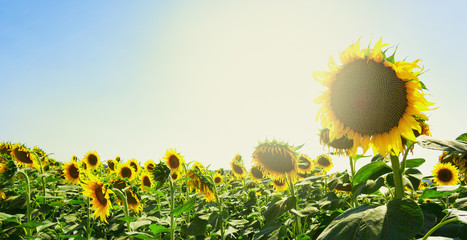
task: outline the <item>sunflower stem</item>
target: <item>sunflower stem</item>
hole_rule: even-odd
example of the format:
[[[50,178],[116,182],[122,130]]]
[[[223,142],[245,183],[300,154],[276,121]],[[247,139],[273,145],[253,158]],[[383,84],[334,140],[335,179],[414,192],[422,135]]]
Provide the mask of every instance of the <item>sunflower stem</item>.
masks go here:
[[[349,156],[351,171],[351,182],[353,181],[355,174],[355,160],[350,156]],[[353,191],[351,191],[351,194],[352,208],[354,208],[358,206],[358,203],[356,198],[353,193]]]
[[[292,178],[289,174],[288,178],[288,182],[289,184],[291,197],[295,198],[295,208],[298,212],[298,200],[295,195],[294,185],[292,179]],[[301,225],[299,216],[295,215],[294,214],[295,226],[295,233],[297,237],[300,233],[301,235]]]
[[[86,227],[87,239],[89,240],[91,236],[90,225],[91,212],[90,201],[90,197],[87,197],[87,229]]]
[[[126,194],[124,194],[121,190],[117,188],[113,188],[113,191],[121,198],[123,202],[125,218],[127,225],[127,232],[131,232],[131,222],[129,218],[129,210],[127,198]],[[131,236],[130,239],[133,239]]]
[[[422,240],[425,240],[438,229],[443,226],[449,223],[460,221],[458,219],[458,217],[456,217],[445,221],[443,217],[442,221],[435,226],[426,233]]]
[[[411,140],[407,140],[407,144],[406,145],[407,149],[405,150],[403,158],[401,164],[401,173],[404,173],[406,164],[406,160],[409,152],[412,147],[413,147],[415,143],[410,141]]]
[[[173,240],[175,239],[174,233],[175,229],[175,224],[176,224],[173,212],[174,208],[174,184],[171,177],[169,175],[169,181],[168,179],[169,184],[170,196],[170,233],[170,239]]]
[[[217,205],[218,205],[219,212],[221,216],[222,219],[221,224],[220,231],[221,229],[221,240],[225,240],[225,232],[224,219],[222,214],[223,212],[223,207],[222,202],[218,196],[217,186],[215,185],[214,189],[214,193]]]
[[[393,176],[395,188],[395,199],[400,199],[404,197],[404,192],[402,176],[402,171],[401,170],[398,156],[392,155],[390,155],[393,173]]]
[[[26,182],[26,208],[27,206],[26,215],[26,223],[30,222],[31,220],[31,197],[30,184],[30,180],[28,176],[23,170],[19,170],[18,173],[19,174],[20,174],[25,178]],[[32,228],[27,227],[26,230],[26,236],[27,238],[31,236],[32,234]]]

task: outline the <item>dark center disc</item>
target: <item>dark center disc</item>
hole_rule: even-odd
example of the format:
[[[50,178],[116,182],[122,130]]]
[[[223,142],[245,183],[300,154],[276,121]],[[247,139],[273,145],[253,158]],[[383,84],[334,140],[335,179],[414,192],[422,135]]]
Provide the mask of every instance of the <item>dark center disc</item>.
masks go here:
[[[452,180],[453,176],[452,171],[448,169],[441,169],[438,173],[438,179],[443,182],[448,182]]]
[[[172,169],[175,169],[179,167],[180,163],[180,161],[177,156],[173,155],[172,154],[169,158],[169,163]]]

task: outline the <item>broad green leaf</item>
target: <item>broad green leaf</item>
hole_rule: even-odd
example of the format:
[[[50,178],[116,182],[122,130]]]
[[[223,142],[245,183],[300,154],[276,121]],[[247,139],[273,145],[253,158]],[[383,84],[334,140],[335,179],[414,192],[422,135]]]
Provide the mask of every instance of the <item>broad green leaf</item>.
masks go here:
[[[389,167],[385,162],[379,161],[375,161],[377,162],[372,162],[366,165],[359,169],[359,170],[355,175],[354,179],[353,180],[353,185],[357,185],[369,179],[373,179],[373,180],[383,175],[392,171],[391,167]]]
[[[156,235],[160,233],[166,232],[170,232],[170,229],[166,228],[166,227],[155,224],[151,224],[149,227],[149,228],[155,236]]]
[[[455,140],[462,141],[466,141],[467,143],[467,133],[465,133],[461,135],[456,138]]]
[[[137,218],[135,217],[130,216],[127,216],[125,217],[120,218],[118,219],[124,221],[128,221],[132,222],[137,220]]]
[[[425,148],[436,150],[453,152],[462,153],[467,153],[467,142],[463,141],[455,140],[446,140],[436,139],[425,135],[421,135],[417,137],[417,144]]]
[[[135,231],[139,228],[143,226],[150,225],[151,223],[151,221],[147,220],[138,220],[140,221],[135,221],[130,223],[131,229]]]
[[[296,198],[294,197],[289,197],[278,201],[277,202],[273,202],[269,204],[267,209],[263,214],[265,218],[265,224],[267,224],[273,222],[276,218],[280,216],[284,213],[295,207],[296,202]]]
[[[355,197],[361,194],[370,194],[375,192],[381,188],[384,184],[384,179],[381,177],[380,176],[377,180],[373,180],[369,179],[355,186],[353,186],[352,191]]]
[[[266,226],[261,229],[261,231],[255,234],[254,233],[253,240],[276,240],[282,239],[282,237],[284,234],[284,226],[280,224],[272,224]]]
[[[207,220],[202,220],[201,218],[197,217],[195,217],[186,229],[187,230],[183,231],[185,234],[193,236],[200,236],[200,235],[204,236],[206,233],[206,229],[208,222]]]
[[[23,224],[21,224],[15,227],[20,227],[33,228],[43,225],[47,224],[45,223],[34,221],[29,221],[31,222],[27,222]]]
[[[140,239],[153,240],[154,238],[154,237],[146,233],[138,232],[127,232],[125,233],[129,236],[132,236],[134,240],[135,239]]]
[[[14,218],[16,217],[13,215],[11,215],[6,213],[0,212],[0,221],[4,221],[5,219]]]
[[[296,239],[297,240],[310,240],[312,239],[308,236],[302,233],[303,234],[298,235]]]
[[[345,201],[337,196],[335,192],[329,192],[326,196],[320,199],[317,203],[319,207],[324,209],[331,210],[335,210],[344,206],[345,202]]]
[[[376,239],[386,240],[401,239],[411,239],[419,233],[423,226],[423,214],[417,203],[409,199],[397,199],[391,201],[386,205],[376,207],[376,206],[363,205],[345,212],[333,220],[318,237],[318,240],[338,239],[343,240]]]
[[[81,200],[70,200],[72,201],[68,201],[67,204],[73,204],[71,205],[78,204],[83,204],[87,203]]]
[[[433,188],[427,188],[425,189],[420,197],[420,199],[431,198],[436,198],[452,194],[453,193],[458,192],[465,188],[459,187],[453,190],[443,191],[439,191],[439,188],[431,187]]]
[[[191,198],[190,200],[181,206],[179,206],[173,210],[172,214],[175,216],[179,216],[181,214],[185,212],[191,211],[193,208],[195,204],[196,198]]]
[[[413,159],[407,159],[406,162],[406,168],[413,168],[418,167],[424,163],[425,161],[425,159],[421,158],[417,158]]]

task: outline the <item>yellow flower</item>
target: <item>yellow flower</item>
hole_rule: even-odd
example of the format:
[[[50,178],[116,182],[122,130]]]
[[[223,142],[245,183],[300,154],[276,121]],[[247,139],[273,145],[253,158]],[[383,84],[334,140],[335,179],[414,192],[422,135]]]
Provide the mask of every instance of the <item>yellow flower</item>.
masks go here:
[[[107,189],[99,178],[93,175],[89,175],[89,179],[85,180],[82,185],[83,189],[83,195],[84,195],[92,199],[91,203],[92,207],[91,208],[95,210],[92,217],[96,218],[99,216],[102,221],[107,223],[106,219],[110,214],[110,210],[112,207],[109,194],[113,192],[109,189]]]
[[[315,103],[322,104],[317,117],[321,122],[322,126],[329,129],[329,140],[333,141],[344,136],[353,141],[353,148],[349,151],[349,155],[355,155],[358,147],[362,147],[364,153],[371,146],[374,153],[379,153],[384,156],[391,154],[397,155],[405,148],[402,144],[402,137],[416,143],[416,139],[413,130],[421,131],[421,127],[414,116],[424,116],[421,111],[431,110],[427,107],[433,105],[426,100],[422,91],[422,84],[418,78],[422,71],[414,72],[414,69],[419,69],[418,60],[411,62],[399,61],[395,63],[393,55],[387,58],[382,50],[388,44],[382,44],[381,38],[372,49],[360,49],[359,41],[340,54],[341,65],[337,65],[330,56],[329,72],[322,71],[313,73],[313,77],[328,88],[322,95],[315,99]]]
[[[102,163],[100,162],[100,158],[96,151],[90,151],[88,152],[87,152],[83,159],[83,160],[86,164],[87,168],[87,170],[93,169],[97,169]]]
[[[12,144],[3,142],[0,142],[0,154],[10,154],[11,149],[12,151],[13,146]]]
[[[206,177],[199,172],[197,169],[188,171],[187,175],[186,176],[192,180],[187,180],[187,186],[189,187],[193,187],[195,188],[197,192],[201,193],[206,200],[206,201],[211,202],[215,200],[215,196],[213,191],[214,187]]]
[[[457,168],[450,163],[438,163],[434,168],[432,172],[432,174],[434,177],[434,182],[438,185],[455,185],[457,184],[459,180],[459,175],[458,177],[459,172]]]
[[[276,191],[281,192],[287,190],[288,187],[287,184],[286,180],[282,178],[276,178],[278,179],[274,179],[271,183]]]
[[[238,162],[232,161],[230,164],[231,167],[235,177],[238,179],[242,179],[246,176],[246,172],[244,167],[243,164],[242,164]]]
[[[128,164],[133,168],[135,173],[138,174],[139,174],[139,173],[141,169],[141,167],[136,159],[130,159],[129,161],[128,159]]]
[[[77,185],[78,184],[79,184],[82,177],[81,173],[81,169],[79,167],[79,163],[76,162],[72,160],[69,162],[64,164],[63,168],[66,182]]]
[[[133,168],[133,167],[130,166],[128,162],[124,163],[122,163],[118,164],[117,169],[117,175],[124,179],[126,178],[130,180],[134,179],[136,176],[136,174]]]
[[[271,141],[272,142],[266,140],[265,142],[259,144],[256,148],[253,154],[252,162],[261,168],[265,174],[274,177],[285,177],[285,174],[295,179],[297,171],[297,162],[294,151],[294,148],[285,143],[282,143],[275,140]]]
[[[319,135],[320,137],[320,142],[323,146],[324,147],[328,146],[328,150],[332,150],[332,152],[336,155],[344,155],[348,153],[353,147],[353,140],[349,139],[345,135],[339,138],[337,138],[332,141],[330,141],[329,136],[329,128],[325,128],[321,130]]]
[[[258,166],[253,166],[250,170],[250,175],[253,181],[259,181],[264,178],[264,174],[260,167]]]
[[[315,159],[315,162],[316,166],[322,169],[326,172],[332,169],[333,165],[332,160],[328,155],[323,154],[319,156]]]
[[[108,171],[112,173],[115,173],[117,168],[118,162],[115,160],[107,160]]]
[[[135,192],[130,188],[126,190],[126,193],[127,201],[129,209],[133,210],[134,212],[139,213],[141,210],[142,212],[142,205],[140,202],[139,198]]]
[[[205,173],[207,169],[206,168],[203,164],[197,161],[195,161],[192,167],[192,169],[196,169],[201,172],[204,173]]]
[[[298,173],[304,174],[306,173],[310,173],[314,168],[314,164],[310,157],[308,155],[304,154],[300,154],[298,157],[298,163],[299,161],[298,169]]]
[[[147,172],[152,172],[153,168],[154,169],[156,165],[154,161],[153,160],[149,160],[145,162],[144,167],[145,165],[145,170],[149,171]]]
[[[154,183],[152,179],[150,174],[146,171],[143,171],[140,177],[140,181],[141,187],[144,191],[148,191],[142,186],[145,186],[149,188],[152,188],[154,185]]]
[[[31,153],[31,151],[25,147],[20,145],[21,144],[16,144],[12,147],[11,154],[19,165],[23,167],[30,167],[37,168],[39,167],[36,161],[35,155]]]
[[[214,173],[213,180],[216,185],[220,185],[222,183],[223,179],[222,175],[221,175],[218,173],[216,173],[215,175]]]
[[[171,149],[169,148],[166,152],[164,159],[166,159],[166,162],[170,169],[175,170],[175,171],[181,168],[182,168],[182,164],[184,164],[184,158],[178,153],[177,153],[176,149]]]
[[[179,171],[172,171],[170,175],[171,175],[172,181],[175,181],[179,179],[180,178],[180,174]]]
[[[5,194],[1,189],[0,191],[0,200],[6,199],[6,195]]]

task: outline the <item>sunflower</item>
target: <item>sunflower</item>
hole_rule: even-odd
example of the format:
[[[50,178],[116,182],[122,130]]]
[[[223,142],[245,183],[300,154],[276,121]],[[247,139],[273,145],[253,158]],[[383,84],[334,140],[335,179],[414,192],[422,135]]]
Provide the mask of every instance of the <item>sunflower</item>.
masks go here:
[[[242,164],[238,162],[232,161],[230,164],[231,167],[235,177],[238,179],[242,179],[246,176],[246,172],[244,167],[243,164]]]
[[[298,157],[298,163],[299,161],[298,169],[298,173],[302,173],[302,174],[306,173],[310,173],[314,168],[314,165],[311,159],[308,155],[304,154],[300,154]]]
[[[38,168],[38,165],[35,158],[35,155],[31,153],[31,151],[27,148],[19,144],[15,144],[11,150],[11,154],[19,165],[19,166],[24,167],[29,167]]]
[[[145,162],[144,167],[148,172],[150,172],[154,169],[156,165],[154,161],[153,160],[149,160]]]
[[[147,171],[143,171],[140,177],[140,181],[141,187],[144,191],[148,191],[147,189],[142,186],[145,186],[149,188],[152,188],[154,185],[154,183],[150,175]]]
[[[271,141],[266,141],[259,144],[254,151],[253,156],[252,162],[260,167],[266,175],[270,175],[274,177],[284,177],[286,174],[292,177],[296,177],[297,167],[297,162],[294,150],[294,148],[285,143],[279,142],[275,140]]]
[[[288,187],[287,184],[286,180],[282,178],[276,178],[278,179],[274,179],[271,183],[276,191],[281,192],[287,190]]]
[[[195,169],[203,173],[205,173],[207,169],[206,168],[203,164],[197,161],[195,161],[192,167],[192,169]]]
[[[457,184],[459,180],[459,175],[458,177],[459,172],[457,168],[450,163],[438,163],[434,168],[432,172],[432,174],[434,177],[434,182],[438,185],[455,185]]]
[[[82,177],[80,168],[79,167],[79,163],[76,162],[72,160],[69,162],[64,164],[63,169],[66,182],[73,184],[79,184]]]
[[[180,174],[179,171],[172,171],[170,175],[172,179],[172,181],[175,181],[179,179],[180,178]]]
[[[206,201],[211,202],[215,200],[215,196],[213,191],[214,187],[210,181],[203,175],[198,171],[196,170],[189,170],[187,174],[187,177],[191,179],[187,181],[187,186],[189,187],[193,187],[197,190],[196,191],[202,194]]]
[[[11,149],[12,151],[13,145],[11,143],[0,142],[0,154],[10,154]]]
[[[258,166],[253,166],[250,170],[250,175],[253,181],[259,181],[264,178],[264,174],[260,167]]]
[[[115,173],[117,168],[118,162],[115,160],[109,159],[111,160],[107,160],[108,171],[112,173]]]
[[[177,153],[176,149],[173,149],[169,148],[166,152],[164,159],[166,159],[166,162],[170,169],[175,170],[175,171],[181,168],[181,167],[184,163],[184,158],[178,153]]]
[[[297,172],[297,175],[299,179],[303,179],[308,177],[308,174],[307,173],[303,173]]]
[[[0,161],[0,174],[2,174],[6,172],[7,170],[7,166],[4,162]]]
[[[128,160],[129,165],[133,168],[136,174],[138,174],[140,172],[141,168],[141,167],[136,159],[132,159]]]
[[[325,128],[321,130],[319,135],[320,139],[320,143],[325,147],[327,146],[329,151],[331,148],[333,153],[337,155],[344,155],[350,150],[353,148],[353,141],[352,139],[348,139],[346,135],[343,136],[339,138],[337,138],[332,141],[330,141],[329,136],[329,128]]]
[[[221,175],[218,173],[216,173],[215,175],[214,173],[213,180],[215,184],[216,185],[220,185],[222,183],[223,179],[222,175]]]
[[[120,162],[121,160],[120,156],[116,156],[115,160],[116,162]]]
[[[315,159],[315,162],[316,166],[322,169],[326,172],[332,169],[333,165],[332,160],[328,155],[324,154],[323,154],[319,156]]]
[[[96,151],[91,151],[87,152],[83,159],[83,160],[90,169],[97,169],[102,163],[100,162],[100,158]]]
[[[102,181],[97,177],[93,175],[89,175],[89,179],[85,180],[82,185],[83,189],[83,195],[84,195],[92,199],[92,209],[96,209],[95,210],[92,217],[97,218],[98,215],[102,221],[107,223],[106,217],[109,216],[112,205],[110,199],[109,193],[114,193],[109,189],[107,189]]]
[[[421,68],[417,65],[420,60],[412,62],[394,61],[394,54],[387,58],[382,50],[388,44],[382,44],[382,37],[372,49],[360,49],[359,40],[339,55],[343,65],[336,65],[331,55],[329,66],[330,72],[314,72],[313,77],[328,88],[322,95],[315,99],[315,103],[322,104],[317,117],[323,126],[329,128],[329,138],[331,142],[345,135],[355,143],[349,154],[355,155],[358,147],[362,147],[364,152],[371,146],[374,153],[379,153],[384,156],[391,153],[398,155],[403,149],[401,137],[417,142],[413,130],[421,131],[420,125],[413,116],[422,116],[421,111],[429,110],[429,106],[434,105],[426,100],[422,91],[423,86],[418,77],[421,73],[413,70]]]
[[[127,161],[126,163],[122,163],[118,164],[117,168],[117,172],[118,176],[119,176],[124,179],[126,178],[130,180],[134,179],[136,176],[136,174],[134,170]]]
[[[129,209],[133,210],[134,212],[139,213],[141,210],[142,212],[142,205],[140,202],[139,198],[135,192],[130,188],[126,190],[126,193],[127,201]]]

